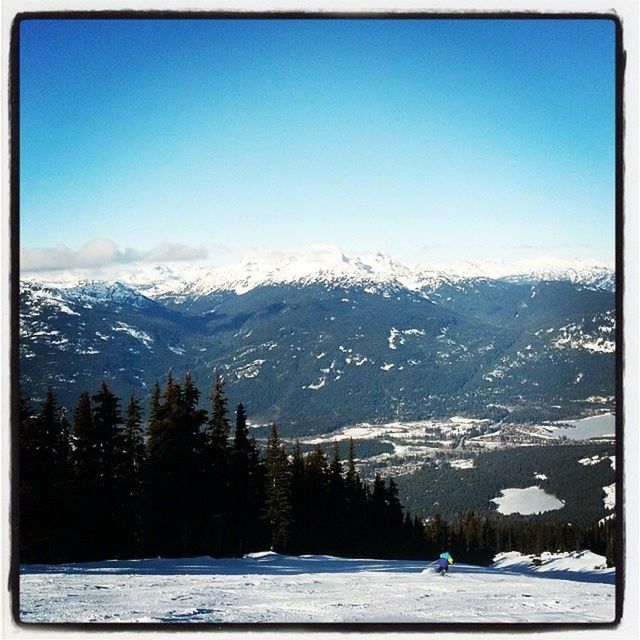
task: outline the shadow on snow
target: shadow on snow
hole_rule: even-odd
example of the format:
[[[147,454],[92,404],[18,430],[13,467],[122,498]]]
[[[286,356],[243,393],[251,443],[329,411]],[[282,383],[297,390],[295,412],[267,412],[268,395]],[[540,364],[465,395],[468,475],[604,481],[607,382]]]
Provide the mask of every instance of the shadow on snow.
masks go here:
[[[66,574],[163,575],[244,575],[251,574],[294,575],[301,574],[374,572],[397,573],[422,573],[426,568],[425,579],[436,574],[435,563],[415,560],[397,560],[351,559],[320,555],[287,556],[269,552],[250,554],[242,558],[214,558],[207,556],[191,558],[161,558],[130,560],[108,560],[80,563],[52,565],[21,565],[21,574]],[[527,576],[575,581],[579,582],[615,584],[615,572],[595,572],[562,570],[542,572],[523,567],[521,571],[468,565],[454,565],[450,574],[494,576]]]

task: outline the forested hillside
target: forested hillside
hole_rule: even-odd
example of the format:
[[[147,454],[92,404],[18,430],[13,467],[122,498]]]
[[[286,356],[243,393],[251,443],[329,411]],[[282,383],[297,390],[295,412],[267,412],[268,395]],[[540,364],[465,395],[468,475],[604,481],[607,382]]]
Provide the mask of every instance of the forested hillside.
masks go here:
[[[20,283],[21,345],[21,386],[30,397],[42,399],[48,386],[53,389],[62,405],[71,408],[80,389],[102,378],[123,398],[133,391],[147,403],[154,382],[172,372],[180,378],[189,370],[197,384],[205,384],[213,370],[224,376],[231,403],[248,402],[252,421],[266,425],[276,422],[282,435],[292,437],[323,433],[357,422],[412,421],[434,416],[502,414],[508,421],[579,417],[591,412],[595,404],[612,409],[615,392],[615,292],[568,281],[523,283],[483,278],[455,278],[446,274],[407,275],[402,268],[379,259],[370,265],[340,254],[335,263],[314,265],[306,271],[296,261],[279,268],[259,264],[255,275],[248,264],[228,282],[215,272],[199,271],[200,279],[168,291],[181,274],[172,274],[160,283],[82,282],[46,284],[33,277]]]
[[[363,482],[356,469],[353,441],[343,462],[336,444],[328,457],[319,445],[305,454],[297,442],[287,450],[274,424],[266,442],[258,443],[249,433],[244,406],[238,405],[232,430],[223,382],[217,377],[213,385],[209,411],[198,408],[200,393],[188,373],[180,383],[170,375],[163,388],[156,382],[145,421],[140,401],[132,394],[122,412],[121,402],[103,381],[95,393],[81,392],[72,415],[61,410],[51,389],[38,410],[22,397],[19,435],[20,465],[20,557],[22,563],[161,556],[177,557],[201,555],[230,556],[267,548],[284,553],[321,553],[359,557],[432,557],[446,547],[467,560],[488,561],[500,550],[515,550],[538,553],[550,546],[565,551],[588,545],[613,561],[613,520],[584,525],[532,522],[504,523],[469,510],[447,521],[434,508],[425,520],[406,511],[393,478]]]
[[[525,488],[535,485],[560,499],[565,505],[560,509],[548,511],[535,516],[536,521],[545,523],[568,522],[584,526],[604,518],[612,512],[605,510],[603,488],[615,482],[615,475],[609,457],[615,455],[615,445],[611,443],[521,447],[482,453],[473,459],[473,468],[456,468],[447,463],[425,465],[423,469],[413,474],[397,478],[403,503],[414,513],[425,518],[435,510],[448,519],[456,519],[469,509],[507,521],[532,520],[531,516],[527,517],[514,514],[507,516],[497,513],[495,504],[491,502],[504,488]],[[593,457],[601,460],[596,464],[582,464],[578,461]]]

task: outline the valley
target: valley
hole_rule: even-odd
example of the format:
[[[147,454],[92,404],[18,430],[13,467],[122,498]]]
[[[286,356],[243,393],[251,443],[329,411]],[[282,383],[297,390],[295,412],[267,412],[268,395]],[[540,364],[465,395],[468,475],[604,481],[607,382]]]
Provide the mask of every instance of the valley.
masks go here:
[[[243,402],[255,440],[265,443],[272,422],[290,446],[297,438],[306,452],[321,444],[327,453],[335,440],[344,460],[350,437],[355,441],[358,472],[369,481],[377,475],[397,478],[403,503],[415,514],[427,518],[436,504],[448,517],[456,517],[467,507],[494,514],[502,491],[540,486],[566,505],[538,517],[602,520],[610,513],[603,502],[614,479],[608,464],[578,465],[583,457],[604,460],[615,453],[615,275],[609,267],[574,264],[527,265],[521,270],[498,264],[447,271],[401,265],[383,254],[353,255],[325,248],[264,258],[259,255],[225,267],[212,268],[196,265],[144,265],[102,275],[34,273],[23,276],[20,297],[20,377],[23,392],[35,408],[50,386],[71,415],[81,391],[93,392],[102,379],[122,399],[134,392],[146,410],[153,383],[190,373],[200,389],[210,389],[216,374],[223,378],[231,410]],[[565,468],[582,475],[593,496],[584,508],[578,504],[572,475],[559,472]],[[204,391],[199,404],[207,410],[209,393]]]
[[[548,520],[564,520],[570,514],[573,521],[587,523],[591,520],[603,520],[612,513],[615,505],[615,414],[599,413],[594,416],[566,423],[514,424],[455,416],[449,419],[406,423],[396,422],[379,425],[365,423],[345,428],[317,437],[300,438],[301,445],[309,449],[320,445],[329,454],[331,443],[338,442],[343,458],[347,455],[347,441],[352,438],[357,456],[356,465],[362,477],[371,481],[377,474],[384,478],[393,477],[399,485],[402,502],[414,513],[425,519],[437,512],[453,519],[471,508],[483,513],[516,516],[533,514]],[[510,510],[499,507],[502,500],[513,491],[523,491],[522,497],[508,503],[517,505]],[[556,505],[548,509],[539,506],[550,501]],[[576,477],[581,479],[580,491],[576,492]]]
[[[343,428],[317,437],[305,437],[298,439],[302,445],[317,445],[326,446],[334,442],[343,443],[351,438],[359,451],[361,447],[367,452],[367,443],[372,442],[389,446],[387,451],[359,457],[360,469],[364,476],[371,476],[375,474],[398,476],[408,474],[427,463],[461,469],[473,469],[475,457],[484,452],[530,446],[566,446],[595,442],[609,444],[615,442],[615,416],[610,413],[600,413],[591,417],[569,422],[538,424],[523,424],[495,423],[488,419],[478,419],[454,416],[446,420],[419,421],[407,423],[398,422],[376,425],[365,423]]]
[[[615,349],[615,296],[606,269],[586,271],[581,281],[573,270],[545,280],[533,280],[533,274],[495,278],[410,269],[381,254],[366,257],[321,251],[304,259],[296,254],[265,261],[254,260],[223,268],[146,268],[102,280],[33,274],[22,279],[20,302],[21,383],[26,394],[37,402],[49,385],[60,395],[63,404],[71,410],[79,392],[103,379],[121,396],[133,392],[145,402],[155,381],[190,372],[201,387],[209,388],[216,373],[224,378],[231,403],[243,402],[253,423],[277,423],[284,436],[321,435],[349,425],[446,420],[453,414],[518,425],[574,419],[602,411],[614,411]],[[521,431],[508,434],[509,439],[547,437],[541,432],[526,434]]]

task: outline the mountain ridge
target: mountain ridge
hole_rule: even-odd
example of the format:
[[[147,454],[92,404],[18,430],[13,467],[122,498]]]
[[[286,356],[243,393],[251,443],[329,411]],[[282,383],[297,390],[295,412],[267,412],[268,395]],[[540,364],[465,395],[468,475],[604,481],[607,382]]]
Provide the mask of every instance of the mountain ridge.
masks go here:
[[[612,292],[563,280],[529,284],[477,277],[458,280],[447,276],[433,282],[411,280],[406,270],[380,253],[366,260],[329,252],[306,260],[306,274],[290,256],[267,272],[259,259],[241,282],[228,276],[226,287],[219,288],[220,278],[199,284],[192,270],[189,289],[170,268],[148,268],[130,275],[129,282],[76,281],[67,274],[61,287],[26,279],[21,289],[21,379],[25,392],[37,399],[50,384],[72,405],[77,387],[92,387],[104,377],[122,397],[133,391],[146,398],[153,383],[171,371],[178,375],[189,369],[196,380],[207,381],[218,372],[227,380],[231,400],[246,403],[255,422],[276,421],[290,433],[319,432],[354,422],[416,419],[461,411],[483,416],[492,405],[525,416],[548,416],[550,405],[560,405],[562,415],[578,415],[591,406],[589,397],[613,397],[615,358],[615,298]]]
[[[466,261],[450,266],[421,263],[409,267],[384,253],[346,253],[335,247],[313,246],[298,250],[249,254],[232,263],[221,266],[180,263],[129,265],[96,272],[30,272],[23,274],[22,281],[72,289],[83,283],[96,282],[121,283],[152,299],[161,298],[172,299],[178,304],[187,298],[202,297],[228,292],[240,295],[261,286],[291,284],[302,286],[318,283],[344,287],[361,286],[369,293],[399,289],[421,292],[427,295],[446,285],[454,286],[479,280],[501,281],[518,283],[559,282],[565,281],[581,286],[610,291],[615,291],[615,271],[607,264],[584,260],[564,260],[544,258],[511,262],[497,260],[478,262]]]

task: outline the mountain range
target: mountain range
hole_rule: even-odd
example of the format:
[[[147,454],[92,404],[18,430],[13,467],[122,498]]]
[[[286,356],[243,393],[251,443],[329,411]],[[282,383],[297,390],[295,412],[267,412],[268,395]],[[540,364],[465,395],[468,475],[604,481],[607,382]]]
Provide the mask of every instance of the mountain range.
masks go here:
[[[102,378],[124,399],[133,391],[145,400],[154,381],[164,379],[170,370],[178,377],[189,369],[200,388],[208,392],[216,372],[223,376],[231,403],[244,402],[254,425],[276,421],[284,434],[312,434],[363,421],[409,420],[460,413],[523,420],[582,415],[595,405],[612,404],[615,390],[615,273],[610,266],[581,261],[548,261],[467,263],[446,269],[426,265],[406,266],[381,253],[348,255],[330,246],[288,252],[256,253],[219,268],[201,264],[125,265],[101,274],[72,272],[22,274],[20,293],[20,376],[23,392],[36,401],[50,385],[67,407],[72,408],[81,390],[94,390]]]

